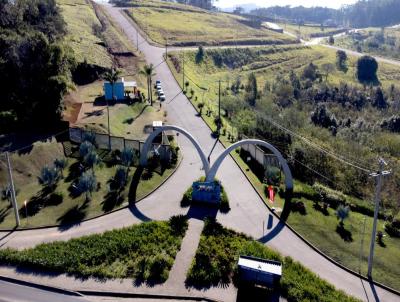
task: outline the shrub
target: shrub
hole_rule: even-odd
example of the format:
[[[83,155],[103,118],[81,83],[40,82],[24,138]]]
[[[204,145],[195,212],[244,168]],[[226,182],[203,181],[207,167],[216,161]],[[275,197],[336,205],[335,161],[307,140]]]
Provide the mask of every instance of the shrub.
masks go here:
[[[385,231],[392,237],[396,237],[400,238],[400,217],[392,219],[392,221],[388,222],[385,223]]]
[[[278,261],[282,262],[283,268],[282,278],[280,283],[281,291],[281,295],[289,301],[328,301],[355,302],[357,300],[336,289],[331,285],[303,266],[299,263],[294,261],[289,257],[284,258],[276,252],[244,235],[225,228],[213,219],[206,219],[204,229],[200,241],[198,249],[187,276],[187,284],[197,287],[222,286],[230,282],[233,278],[236,282],[237,262],[240,255],[245,255]]]
[[[174,216],[169,219],[169,224],[175,235],[183,236],[185,233],[188,227],[188,224],[187,217],[183,215],[176,215],[178,216]]]
[[[317,192],[318,192],[320,197],[320,201],[322,201],[328,203],[332,208],[336,208],[341,204],[345,204],[346,202],[346,196],[342,193],[338,191],[329,188],[321,184],[317,183],[313,184],[313,189]]]
[[[135,226],[65,241],[41,244],[33,248],[20,251],[9,249],[0,250],[0,263],[9,264],[69,274],[79,277],[122,278],[134,278],[138,281],[161,282],[166,280],[180,246],[184,233],[176,234],[169,222],[147,222]]]
[[[82,159],[88,154],[92,152],[95,148],[93,144],[87,141],[85,141],[80,145],[79,150],[79,154]]]
[[[53,167],[51,167],[46,166],[42,168],[39,179],[40,184],[41,184],[48,187],[54,187],[56,184],[58,180],[58,172],[56,168],[52,166]]]

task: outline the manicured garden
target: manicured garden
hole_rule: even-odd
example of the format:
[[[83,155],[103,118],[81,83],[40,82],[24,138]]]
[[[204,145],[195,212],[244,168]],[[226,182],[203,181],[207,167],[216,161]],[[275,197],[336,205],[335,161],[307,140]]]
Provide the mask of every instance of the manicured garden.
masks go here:
[[[19,251],[11,249],[0,250],[0,263],[36,269],[49,272],[64,273],[81,278],[93,277],[101,279],[108,278],[131,278],[138,284],[145,282],[149,284],[161,283],[167,280],[177,252],[179,251],[182,240],[188,227],[186,218],[182,216],[171,217],[168,222],[148,222],[130,227],[75,239],[64,242],[57,242],[42,244],[30,249]]]
[[[267,259],[281,261],[283,265],[282,278],[280,284],[280,295],[290,301],[359,301],[347,295],[343,292],[335,289],[332,285],[323,280],[297,262],[288,257],[283,257],[276,252],[268,248],[262,244],[250,239],[244,235],[225,228],[213,220],[210,219],[205,221],[205,226],[201,237],[199,246],[186,280],[187,285],[198,288],[208,288],[211,286],[221,286],[228,285],[232,280],[237,286],[237,260],[240,255],[252,256]]]
[[[54,141],[45,143],[36,143],[30,151],[25,154],[12,154],[11,159],[21,222],[21,227],[33,227],[55,225],[63,227],[81,222],[83,220],[101,215],[117,209],[139,200],[159,186],[174,170],[174,164],[167,166],[161,166],[160,162],[154,161],[149,169],[138,168],[138,153],[131,149],[111,152],[106,150],[97,149],[90,134],[82,145],[76,145],[69,142],[58,143]],[[7,188],[8,180],[5,166],[0,165],[0,177],[2,196],[0,203],[0,229],[9,229],[15,226],[14,212],[10,204],[10,196]],[[6,162],[2,160],[2,164]]]

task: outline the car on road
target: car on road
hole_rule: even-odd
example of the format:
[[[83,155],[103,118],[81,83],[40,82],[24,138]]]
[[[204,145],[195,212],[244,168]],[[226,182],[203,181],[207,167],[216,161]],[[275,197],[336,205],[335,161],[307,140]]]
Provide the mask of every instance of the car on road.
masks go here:
[[[159,80],[158,79],[155,83],[154,87],[157,88],[157,87],[161,87],[161,81]]]
[[[159,100],[161,101],[165,101],[166,98],[164,92],[163,92],[159,94]]]

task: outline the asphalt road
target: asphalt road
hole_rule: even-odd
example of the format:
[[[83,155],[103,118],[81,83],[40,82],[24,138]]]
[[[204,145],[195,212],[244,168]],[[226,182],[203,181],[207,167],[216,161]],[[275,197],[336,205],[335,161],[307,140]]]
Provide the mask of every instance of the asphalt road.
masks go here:
[[[0,281],[0,302],[47,302],[88,302],[89,300],[80,297],[67,295],[56,293],[51,292],[26,286],[16,284],[3,281]]]
[[[247,234],[255,238],[263,238],[268,235],[273,238],[263,240],[269,246],[284,254],[292,257],[340,289],[365,301],[400,301],[399,297],[381,288],[372,286],[333,264],[308,246],[289,229],[284,227],[277,231],[273,231],[279,221],[273,218],[273,228],[263,233],[265,223],[271,214],[238,167],[231,158],[227,158],[221,167],[217,175],[224,185],[227,191],[232,209],[228,214],[218,214],[217,218],[223,225]],[[157,220],[168,219],[171,215],[184,214],[189,210],[180,208],[179,202],[184,191],[202,174],[200,159],[187,139],[180,135],[178,139],[184,159],[179,169],[163,186],[150,196],[137,204],[135,208],[122,210],[97,219],[85,222],[69,229],[62,229],[54,228],[10,233],[0,232],[0,247],[10,247],[21,248],[33,246],[39,243],[57,240],[66,240],[71,238],[129,225],[150,219]],[[191,132],[197,139],[208,155],[215,141],[212,137],[209,129],[202,119],[198,117],[195,110],[186,97],[180,94],[180,89],[169,69],[163,60],[164,49],[153,46],[140,37],[139,42],[139,48],[144,54],[148,63],[153,63],[156,67],[157,78],[162,81],[167,100],[164,104],[168,112],[168,118],[171,124],[180,126]],[[132,43],[136,43],[136,30],[118,9],[107,6],[108,12],[130,38]],[[215,159],[218,154],[223,151],[223,146],[218,143],[211,159]]]

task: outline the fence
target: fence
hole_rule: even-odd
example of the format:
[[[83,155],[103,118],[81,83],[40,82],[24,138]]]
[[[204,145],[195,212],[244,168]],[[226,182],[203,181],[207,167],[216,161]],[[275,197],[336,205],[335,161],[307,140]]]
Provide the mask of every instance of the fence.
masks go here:
[[[265,168],[273,166],[275,167],[279,167],[280,169],[280,164],[278,159],[277,158],[274,154],[269,154],[267,153],[258,146],[254,145],[244,145],[243,144],[242,149],[248,152],[252,158]],[[242,136],[245,140],[247,137]]]
[[[128,139],[123,137],[110,136],[106,134],[97,133],[92,131],[87,131],[83,129],[79,128],[69,128],[69,137],[71,141],[78,144],[82,142],[86,134],[90,134],[95,136],[95,143],[99,149],[110,150],[117,150],[121,151],[126,148],[130,148],[136,151],[140,157],[144,143],[144,142],[137,140]],[[157,143],[153,143],[153,151],[160,155],[160,158],[164,160],[169,160],[171,157],[171,152],[170,145],[165,143],[161,144]],[[168,140],[163,132],[164,136],[162,142],[168,142]]]

